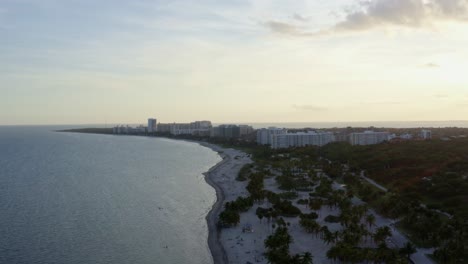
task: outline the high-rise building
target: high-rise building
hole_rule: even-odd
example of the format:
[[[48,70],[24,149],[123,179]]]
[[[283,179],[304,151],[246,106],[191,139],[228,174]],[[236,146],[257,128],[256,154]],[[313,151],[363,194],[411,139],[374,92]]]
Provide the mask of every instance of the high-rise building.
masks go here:
[[[253,127],[248,125],[239,125],[240,131],[240,136],[248,135],[253,133],[254,131]]]
[[[275,134],[271,136],[271,147],[274,149],[287,148],[294,147],[317,146],[323,146],[327,144],[335,141],[335,137],[333,133],[329,132],[321,132],[309,131],[307,132],[290,133],[282,134]]]
[[[229,138],[239,138],[239,137],[253,133],[254,129],[250,126],[244,125],[220,125],[216,127],[213,127],[211,130],[210,137]]]
[[[159,123],[157,127],[159,132],[170,133],[173,135],[187,135],[210,136],[210,131],[212,126],[210,121],[196,121],[189,123]]]
[[[287,130],[282,128],[270,127],[268,128],[264,128],[257,130],[257,143],[261,145],[271,145],[272,143],[272,136],[275,135],[286,134],[287,132]]]
[[[148,121],[148,133],[152,133],[157,132],[157,120],[153,118],[149,118]]]
[[[350,135],[350,143],[353,145],[367,145],[378,144],[385,141],[389,140],[390,133],[388,132],[384,132],[364,131],[366,132],[352,133]]]

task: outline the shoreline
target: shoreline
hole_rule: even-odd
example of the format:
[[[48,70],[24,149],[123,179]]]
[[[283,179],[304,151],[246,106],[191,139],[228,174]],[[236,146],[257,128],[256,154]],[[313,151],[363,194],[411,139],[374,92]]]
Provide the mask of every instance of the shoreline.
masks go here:
[[[209,169],[207,172],[203,173],[205,181],[212,187],[215,189],[216,195],[216,201],[213,205],[211,209],[205,218],[207,222],[208,230],[208,246],[210,250],[213,260],[213,264],[228,264],[227,254],[224,247],[221,243],[220,238],[220,231],[217,226],[216,221],[218,216],[221,212],[223,205],[225,201],[225,196],[224,192],[221,187],[214,182],[212,178],[214,176],[214,172],[230,161],[231,157],[228,156],[222,153],[212,145],[207,143],[199,142],[200,146],[206,147],[218,153],[222,160]]]
[[[216,152],[222,159],[203,173],[205,182],[215,189],[216,200],[205,218],[208,230],[207,239],[208,246],[214,264],[247,263],[257,262],[262,264],[267,262],[263,256],[264,248],[261,242],[272,232],[269,224],[265,225],[255,214],[253,210],[261,205],[256,203],[253,209],[243,213],[241,223],[251,225],[256,234],[245,234],[240,227],[222,229],[217,227],[217,220],[225,202],[233,200],[242,195],[248,195],[245,191],[246,183],[237,181],[236,179],[240,170],[244,165],[253,163],[248,154],[239,150],[224,147],[204,141],[186,139],[166,138],[172,140],[179,140],[197,144]],[[329,244],[325,244],[323,239],[313,238],[301,228],[297,219],[286,219],[290,228],[290,233],[294,240],[291,246],[291,253],[297,253],[310,252],[312,244],[314,259],[320,263],[332,263],[324,253],[330,248]],[[380,226],[391,226],[393,234],[388,242],[400,248],[407,239],[397,230],[393,227],[394,221],[383,217],[371,209],[369,210],[377,219],[374,229]],[[338,226],[323,221],[325,216],[339,213],[332,209],[320,208],[318,222],[325,225],[333,230],[339,230]],[[427,250],[418,249],[418,252],[412,255],[411,259],[417,263],[434,263],[425,255]],[[265,183],[265,189],[277,193],[281,192],[273,178],[266,178]],[[304,212],[311,212],[308,207],[297,205]],[[362,204],[363,202],[355,198],[352,204]],[[332,189],[342,189],[335,182]]]
[[[235,162],[240,155],[247,156],[247,154],[238,150],[224,148],[210,143],[191,141],[197,143],[202,146],[210,149],[218,153],[222,160],[209,169],[207,172],[203,173],[206,182],[216,190],[216,200],[206,218],[208,229],[208,244],[213,260],[213,264],[226,264],[230,263],[229,260],[228,253],[221,237],[221,230],[217,226],[217,219],[222,210],[228,194],[229,190],[225,190],[221,184],[225,179],[227,177],[235,180],[241,167],[245,164],[251,163],[250,158],[239,162]]]
[[[215,189],[216,199],[209,212],[205,218],[207,222],[208,232],[208,245],[214,264],[228,264],[229,262],[228,253],[221,238],[221,230],[217,226],[217,219],[222,210],[227,196],[232,195],[229,193],[225,193],[230,190],[225,190],[221,184],[226,175],[232,176],[235,181],[241,167],[245,164],[252,163],[250,159],[240,161],[235,161],[240,156],[247,157],[248,155],[242,151],[229,148],[225,148],[218,145],[207,142],[188,139],[176,138],[156,137],[179,141],[183,141],[191,143],[195,143],[203,147],[205,147],[215,152],[223,159],[203,173],[205,181],[210,186]],[[62,131],[61,132],[78,133],[82,133],[84,132],[68,131]],[[141,136],[139,135],[127,135],[130,136]],[[91,134],[101,134],[99,133],[88,133]],[[150,136],[146,136],[144,137],[153,138]]]

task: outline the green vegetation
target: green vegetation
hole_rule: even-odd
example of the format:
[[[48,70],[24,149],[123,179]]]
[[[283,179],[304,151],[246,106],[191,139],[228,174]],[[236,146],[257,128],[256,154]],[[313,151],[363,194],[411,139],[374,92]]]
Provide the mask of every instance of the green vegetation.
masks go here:
[[[249,177],[249,176],[252,172],[251,170],[253,166],[252,164],[247,164],[243,166],[239,172],[238,177],[235,179],[238,181],[246,181]]]
[[[329,223],[339,223],[340,221],[340,217],[338,216],[328,215],[324,220]]]
[[[275,264],[312,264],[312,255],[307,252],[303,254],[299,254],[292,256],[289,251],[289,246],[293,241],[292,237],[289,235],[288,230],[284,225],[279,225],[281,226],[277,227],[273,235],[270,235],[265,241],[266,252],[265,255],[270,263]]]
[[[249,210],[253,205],[253,198],[251,197],[243,198],[245,197],[239,197],[234,201],[225,203],[225,210],[219,214],[218,226],[224,227],[237,226],[240,222],[240,212],[244,212]]]
[[[113,134],[113,129],[111,128],[81,128],[77,129],[74,129],[60,130],[56,132],[67,132],[80,133],[99,134]]]
[[[296,192],[282,192],[284,193],[279,193],[278,196],[282,199],[293,200],[298,198],[298,193]]]
[[[346,143],[338,143],[330,144],[322,148],[321,153],[328,159],[339,164],[347,164],[352,172],[358,173],[363,169],[367,176],[386,186],[390,190],[412,200],[423,202],[434,208],[442,209],[448,213],[468,217],[468,139],[461,138],[448,141],[435,140],[429,141],[412,141],[395,144],[383,144],[367,146],[352,146]]]
[[[413,141],[396,144],[384,144],[368,146],[353,146],[343,143],[336,143],[323,147],[320,152],[331,162],[331,166],[340,167],[347,166],[350,170],[343,175],[342,179],[349,189],[366,201],[380,213],[391,218],[400,219],[397,227],[408,235],[415,244],[421,247],[437,247],[433,257],[442,263],[467,263],[468,257],[468,139],[460,138],[447,141],[434,140],[430,141]],[[365,171],[367,176],[384,185],[390,190],[386,193],[369,184],[358,176],[361,170]]]

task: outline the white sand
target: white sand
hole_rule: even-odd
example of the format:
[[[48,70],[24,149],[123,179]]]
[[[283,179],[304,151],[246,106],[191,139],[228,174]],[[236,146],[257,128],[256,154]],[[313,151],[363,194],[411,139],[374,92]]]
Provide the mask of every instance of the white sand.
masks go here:
[[[221,229],[220,233],[215,227],[218,216],[226,202],[235,200],[240,196],[247,197],[249,194],[246,188],[248,181],[242,182],[235,180],[241,168],[246,164],[253,163],[248,155],[238,150],[222,148],[218,146],[206,143],[201,143],[202,145],[210,148],[219,153],[224,160],[207,172],[207,181],[217,189],[218,200],[207,218],[210,231],[209,244],[215,264],[234,263],[244,264],[249,263],[268,263],[263,254],[265,252],[264,241],[273,232],[272,223],[265,219],[259,220],[255,213],[258,206],[268,208],[272,205],[267,202],[260,204],[256,204],[248,211],[241,214],[240,224],[236,227]],[[326,257],[326,253],[332,245],[328,245],[318,236],[305,232],[299,225],[299,217],[283,219],[290,223],[289,232],[293,239],[290,249],[291,254],[302,254],[309,251],[313,256],[313,263],[318,264],[327,264],[333,262]],[[339,209],[331,209],[325,205],[317,212],[319,216],[317,222],[322,226],[326,225],[333,232],[342,229],[341,224],[325,223],[324,218],[329,215],[339,215]],[[392,227],[393,237],[388,241],[390,246],[401,246],[408,240]],[[264,180],[265,189],[278,193],[281,192],[273,176]],[[374,211],[370,210],[376,217],[376,225],[371,229],[386,225],[391,226],[392,221],[377,215]],[[296,204],[297,200],[303,198],[308,198],[308,192],[299,192],[299,198],[292,202],[304,213],[312,212],[307,206]],[[253,233],[246,233],[242,232],[243,227],[248,224],[253,228]],[[354,198],[352,203],[357,204],[364,203],[358,199]],[[334,184],[334,189],[343,188],[338,184]],[[426,263],[427,257],[422,261],[415,261],[419,263]],[[370,241],[364,246],[372,246]]]
[[[256,209],[260,206],[265,207],[270,207],[271,205],[265,202],[264,204],[256,204],[247,212],[241,214],[241,223],[236,227],[222,229],[219,234],[219,241],[223,247],[229,263],[268,263],[263,254],[265,252],[264,241],[273,231],[272,226],[273,222],[269,222],[265,219],[259,220],[255,213]],[[245,189],[248,183],[247,181],[242,182],[236,181],[239,170],[246,164],[252,163],[251,159],[244,153],[240,151],[232,149],[224,149],[214,145],[208,144],[202,144],[220,153],[223,158],[222,162],[210,170],[207,175],[212,183],[219,187],[222,191],[224,196],[224,202],[236,200],[239,196],[249,196],[248,191]],[[331,263],[326,257],[326,252],[331,246],[324,243],[320,238],[306,232],[299,226],[299,217],[294,218],[285,218],[285,221],[290,223],[289,231],[294,240],[290,248],[291,254],[302,253],[308,251],[313,254],[314,263]],[[338,214],[338,210],[331,210],[327,207],[323,205],[318,222],[322,225],[326,224],[323,219],[330,214]],[[266,189],[279,192],[275,180],[272,178],[265,180]],[[215,261],[220,260],[216,263],[224,263],[220,257],[219,249],[214,248],[210,245]],[[247,224],[252,225],[254,233],[243,233],[242,228]],[[327,224],[331,230],[336,230],[340,229],[339,224]],[[305,213],[311,212],[306,206],[298,205],[299,208]],[[308,193],[301,193],[300,196],[308,197]],[[216,219],[220,212],[218,209],[217,214],[212,217]],[[218,258],[214,256],[218,254]]]

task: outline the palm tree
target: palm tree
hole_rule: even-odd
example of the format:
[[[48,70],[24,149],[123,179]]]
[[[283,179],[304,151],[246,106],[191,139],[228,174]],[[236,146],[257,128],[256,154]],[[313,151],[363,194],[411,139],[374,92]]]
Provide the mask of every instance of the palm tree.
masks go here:
[[[303,264],[313,264],[313,257],[311,253],[307,252],[305,252],[302,257],[300,263]]]
[[[384,242],[386,238],[391,236],[392,234],[390,229],[388,226],[384,226],[377,229],[374,235],[374,240],[376,243],[380,243]]]
[[[370,214],[366,216],[366,222],[369,226],[370,229],[375,223],[376,219],[374,215],[372,214]]]

